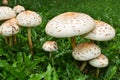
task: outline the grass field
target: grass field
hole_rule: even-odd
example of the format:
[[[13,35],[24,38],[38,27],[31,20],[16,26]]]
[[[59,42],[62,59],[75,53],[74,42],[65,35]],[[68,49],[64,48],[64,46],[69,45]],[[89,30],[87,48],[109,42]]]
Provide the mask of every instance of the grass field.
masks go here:
[[[35,11],[41,15],[42,19],[42,23],[41,25],[34,28],[32,28],[32,37],[34,49],[34,55],[32,56],[31,57],[30,53],[27,40],[27,32],[26,28],[21,28],[21,30],[17,35],[17,44],[11,47],[5,44],[5,42],[3,36],[0,36],[0,80],[120,80],[120,31],[119,26],[120,28],[120,0],[9,0],[9,6],[12,7],[18,4],[23,5],[26,9],[27,10],[31,10]],[[96,68],[93,67],[89,65],[87,65],[86,70],[84,73],[80,72],[79,66],[83,63],[78,61],[74,60],[71,54],[72,53],[72,49],[70,44],[70,40],[67,38],[60,39],[49,36],[45,33],[45,27],[48,21],[54,17],[64,12],[68,12],[69,11],[76,12],[80,12],[88,14],[92,17],[97,20],[101,20],[108,23],[114,27],[116,31],[116,35],[115,38],[109,41],[99,42],[94,42],[101,47],[102,53],[106,55],[109,59],[109,63],[108,67],[101,69],[99,78],[96,79],[95,74]],[[42,46],[45,41],[47,41],[48,40],[54,40],[58,43],[58,47],[59,47],[58,51],[52,53],[52,60],[49,59],[49,53],[42,50]],[[76,38],[78,43],[89,41],[89,40],[81,38],[82,37],[78,36]],[[0,1],[0,5],[2,5],[2,1]]]

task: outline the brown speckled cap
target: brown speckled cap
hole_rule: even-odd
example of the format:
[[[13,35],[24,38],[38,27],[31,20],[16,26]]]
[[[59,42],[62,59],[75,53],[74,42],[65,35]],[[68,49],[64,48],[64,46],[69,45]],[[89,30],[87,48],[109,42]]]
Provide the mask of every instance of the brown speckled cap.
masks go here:
[[[93,66],[94,67],[100,68],[105,67],[109,64],[108,58],[104,55],[102,54],[96,58],[89,61],[89,64]]]
[[[102,21],[96,20],[95,21],[96,25],[94,29],[92,30],[94,31],[89,32],[91,33],[86,34],[85,38],[93,40],[101,41],[105,41],[110,40],[115,37],[115,32],[114,28],[110,25]]]
[[[6,6],[1,6],[0,9],[0,20],[4,20],[12,18],[16,16],[16,15],[15,11],[11,8]]]
[[[101,54],[101,50],[100,47],[95,44],[90,42],[85,42],[87,43],[82,43],[77,45],[74,49],[72,53],[73,58],[79,61],[86,61],[97,57]]]
[[[46,41],[43,45],[42,47],[44,51],[52,52],[53,51],[57,51],[58,47],[57,48],[57,43],[54,41]]]
[[[63,13],[55,17],[48,22],[45,29],[46,33],[51,36],[59,38],[66,37],[72,37],[77,35],[81,35],[87,33],[92,30],[95,26],[95,22],[94,22],[93,18],[92,18],[88,15],[83,13],[73,12],[65,12],[67,13]]]
[[[19,32],[19,27],[16,23],[15,21],[17,20],[14,18],[11,19],[6,21],[0,26],[0,34],[4,36],[11,36]]]
[[[19,24],[18,23],[16,18],[12,18],[4,22],[6,23],[8,23],[6,22],[13,24],[11,25],[15,24]]]
[[[12,9],[17,13],[19,13],[25,11],[25,8],[23,6],[19,5],[16,6]]]
[[[38,26],[41,22],[42,20],[40,16],[39,17],[39,13],[38,15],[37,13],[33,11],[27,10],[28,11],[24,11],[18,14],[19,15],[15,18],[18,20],[18,24],[21,26],[26,27],[33,27]]]

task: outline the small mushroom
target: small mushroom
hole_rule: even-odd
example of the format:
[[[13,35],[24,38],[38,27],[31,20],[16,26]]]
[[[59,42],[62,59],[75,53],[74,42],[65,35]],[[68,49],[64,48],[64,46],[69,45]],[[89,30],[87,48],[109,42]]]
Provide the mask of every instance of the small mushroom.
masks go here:
[[[72,46],[73,50],[76,45],[75,38],[75,36],[80,35],[87,33],[92,30],[95,26],[95,22],[94,22],[93,18],[92,18],[88,15],[84,13],[72,12],[66,12],[64,13],[63,13],[51,19],[47,24],[45,30],[48,35],[51,36],[58,38],[62,38],[71,37]]]
[[[82,43],[77,45],[74,49],[72,53],[73,58],[76,60],[80,61],[84,61],[80,68],[81,71],[83,71],[86,65],[86,61],[90,60],[97,57],[101,54],[101,50],[100,47],[95,44],[90,42],[85,42],[87,43]]]
[[[38,13],[37,15],[37,13],[33,11],[27,10],[28,11],[24,11],[18,14],[16,18],[18,22],[19,25],[23,27],[27,27],[28,33],[28,40],[31,53],[33,53],[33,48],[31,36],[31,27],[34,27],[40,25],[40,24],[42,21],[41,17],[40,17]]]
[[[102,21],[96,20],[95,21],[96,24],[94,29],[90,32],[84,36],[85,38],[98,41],[105,41],[110,40],[115,37],[115,32],[114,28],[110,25]]]
[[[1,6],[0,9],[0,21],[3,20],[10,19],[16,17],[16,13],[15,12],[12,8],[5,6]]]
[[[19,31],[19,27],[16,23],[16,19],[14,18],[11,19],[6,21],[0,26],[0,31],[1,35],[5,36],[6,37],[12,36],[18,33]],[[10,47],[12,45],[11,38],[9,43]]]
[[[17,13],[19,13],[25,11],[25,8],[23,6],[19,5],[16,6],[12,9]]]
[[[96,75],[97,78],[99,75],[99,68],[102,68],[108,66],[109,62],[107,57],[104,55],[102,54],[100,55],[96,58],[89,61],[89,64],[92,65],[92,66],[97,68]]]
[[[50,59],[52,55],[51,52],[59,50],[58,49],[58,47],[56,42],[54,41],[46,41],[43,45],[42,47],[44,51],[46,51],[50,52],[49,58],[50,56]]]
[[[8,0],[3,0],[2,3],[4,5],[8,5]]]

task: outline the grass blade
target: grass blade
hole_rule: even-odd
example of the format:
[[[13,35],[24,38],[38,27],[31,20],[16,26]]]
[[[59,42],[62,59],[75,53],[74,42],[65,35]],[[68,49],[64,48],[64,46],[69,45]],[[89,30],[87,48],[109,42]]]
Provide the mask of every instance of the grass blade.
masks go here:
[[[16,70],[16,68],[15,68],[10,65],[4,60],[0,60],[0,67],[4,68],[7,72],[8,71],[17,78],[21,80],[24,80],[24,75]]]
[[[111,80],[114,75],[115,75],[117,70],[117,66],[110,66],[105,76],[105,79],[103,80]]]

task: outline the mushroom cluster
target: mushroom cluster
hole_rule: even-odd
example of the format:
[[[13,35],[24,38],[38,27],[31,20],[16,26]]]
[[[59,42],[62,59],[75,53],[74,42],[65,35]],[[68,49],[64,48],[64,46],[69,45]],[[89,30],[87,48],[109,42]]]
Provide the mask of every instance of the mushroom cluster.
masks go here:
[[[1,24],[0,29],[0,34],[4,36],[5,36],[6,43],[9,43],[9,45],[12,45],[14,42],[12,42],[12,38],[8,38],[8,36],[13,37],[14,37],[14,39],[15,43],[16,43],[16,39],[15,34],[17,34],[19,32],[20,28],[19,26],[26,27],[28,28],[28,39],[30,50],[33,54],[32,50],[33,50],[31,35],[31,33],[30,28],[33,27],[40,25],[42,20],[40,15],[37,13],[33,11],[29,10],[25,10],[25,8],[23,6],[19,5],[16,6],[12,8],[14,9],[10,8],[12,7],[2,6],[0,8],[0,21],[4,20],[4,23]],[[4,6],[6,1],[7,3],[7,0],[3,0],[3,1]]]
[[[12,44],[11,40],[11,36],[12,36],[19,32],[19,28],[17,24],[17,20],[15,19],[16,15],[15,11],[11,8],[6,6],[1,6],[0,9],[0,21],[4,21],[1,25],[0,28],[0,34],[6,37],[5,38],[6,43],[9,43],[10,47]],[[10,36],[10,40],[9,38]],[[5,20],[6,20],[7,21],[5,21]],[[16,31],[16,29],[17,29],[17,30]]]
[[[83,36],[84,38],[89,39],[93,41],[105,41],[113,39],[115,36],[115,31],[113,27],[107,23],[103,22],[104,21],[94,20],[95,22],[95,28],[94,29]],[[99,73],[99,68],[106,67],[108,64],[108,60],[106,56],[100,53],[103,51],[99,52],[99,55],[96,55],[96,54],[97,51],[93,51],[92,54],[95,54],[94,56],[96,57],[89,59],[90,66],[91,65],[95,67],[97,67],[96,77],[98,77]],[[91,56],[90,52],[91,52],[91,48],[90,48],[86,46],[85,45],[86,44],[88,43],[85,43],[84,42],[84,46],[82,42],[82,44],[80,44],[74,48],[73,53],[72,51],[73,57],[73,58],[77,60],[82,61],[81,59],[83,58],[83,57],[87,59],[86,54],[90,57]],[[86,61],[84,62],[83,63],[80,68],[81,71],[83,71],[86,65]],[[76,55],[75,53],[77,49],[81,52],[80,53]],[[84,55],[83,52],[83,50],[87,50],[87,52],[84,52]],[[89,48],[90,50],[89,52],[86,48]],[[102,60],[103,58],[104,56],[104,60]],[[78,59],[79,56],[80,59]],[[80,51],[81,49],[82,51]],[[87,54],[88,53],[90,54]]]
[[[84,61],[80,68],[81,71],[83,71],[86,65],[86,62],[89,61],[89,62],[92,66],[100,68],[105,67],[108,65],[108,61],[107,57],[104,56],[103,55],[101,50],[99,46],[94,43],[90,42],[88,42],[82,43],[77,45],[75,40],[75,36],[79,36],[80,35],[84,38],[89,39],[93,41],[105,41],[113,39],[115,36],[115,31],[113,27],[107,23],[99,20],[95,20],[90,16],[88,14],[75,12],[66,12],[61,14],[57,16],[56,16],[49,21],[46,26],[45,29],[46,34],[48,34],[50,36],[58,38],[64,38],[69,37],[71,40],[71,42],[73,50],[72,54],[73,58],[79,61]],[[97,68],[97,72],[96,75],[99,75],[99,72]],[[104,57],[104,61],[103,58],[103,56]]]
[[[76,12],[65,12],[51,19],[47,24],[45,28],[45,32],[50,36],[58,38],[70,38],[73,50],[72,53],[73,58],[79,61],[84,61],[80,68],[81,71],[83,71],[88,60],[89,64],[95,67],[97,67],[97,71],[96,74],[98,77],[99,73],[99,68],[102,68],[107,66],[109,62],[107,58],[104,54],[101,54],[102,52],[100,48],[97,44],[90,42],[81,43],[77,45],[75,40],[75,36],[81,36],[84,38],[89,39],[93,41],[105,41],[113,39],[115,36],[115,31],[113,27],[107,23],[99,20],[95,20],[90,16],[88,14]],[[20,27],[18,26],[27,27],[28,35],[28,39],[29,47],[32,54],[33,52],[33,46],[31,36],[31,27],[34,27],[40,25],[42,21],[41,16],[37,13],[33,11],[29,10],[25,10],[24,6],[18,5],[13,8],[5,6],[1,6],[0,9],[0,21],[4,20],[4,23],[1,24],[0,29],[0,34],[5,37],[6,43],[8,43],[10,46],[14,44],[12,43],[16,43],[16,39],[15,34],[16,34],[20,31]],[[54,41],[48,41],[44,43],[42,47],[44,51],[46,51],[50,52],[50,59],[51,57],[51,52],[56,51],[58,50],[57,43]],[[7,5],[8,4],[8,0],[3,0],[3,5]],[[11,38],[14,37],[14,40]]]

